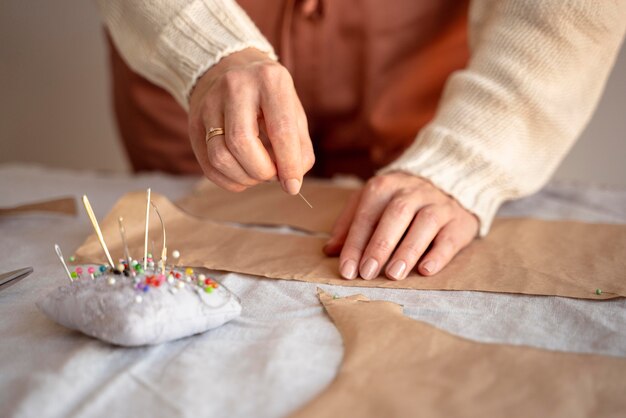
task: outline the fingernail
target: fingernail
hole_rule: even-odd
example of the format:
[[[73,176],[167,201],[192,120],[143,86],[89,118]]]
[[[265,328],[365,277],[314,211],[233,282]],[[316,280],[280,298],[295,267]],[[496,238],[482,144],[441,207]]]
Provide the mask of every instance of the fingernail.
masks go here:
[[[400,280],[404,278],[403,274],[406,269],[406,264],[404,261],[400,260],[395,260],[390,266],[387,271],[387,274],[392,278],[396,280]]]
[[[346,279],[350,279],[351,280],[355,278],[356,276],[356,262],[352,260],[346,260],[341,266],[340,271],[341,275]]]
[[[374,279],[378,272],[378,263],[374,258],[369,258],[362,266],[360,271],[362,279],[369,280]]]
[[[324,245],[322,249],[324,253],[325,253],[328,255],[331,253],[333,253],[335,249],[335,246],[331,244],[328,243]]]
[[[287,192],[292,195],[296,195],[299,193],[301,184],[299,180],[297,179],[290,179],[285,181],[284,185]]]
[[[329,241],[325,243],[323,247],[323,251],[327,252],[333,249],[334,249],[335,245],[336,245],[334,241],[333,240],[329,240]]]
[[[422,264],[422,269],[429,273],[433,273],[435,270],[437,265],[435,261],[431,260],[429,260]]]

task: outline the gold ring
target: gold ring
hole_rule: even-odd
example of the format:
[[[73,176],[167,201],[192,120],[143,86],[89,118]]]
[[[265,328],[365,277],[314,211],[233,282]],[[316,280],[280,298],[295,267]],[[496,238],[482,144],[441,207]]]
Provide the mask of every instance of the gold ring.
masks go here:
[[[217,136],[224,135],[225,133],[224,129],[222,128],[210,128],[206,134],[205,141],[208,145],[209,140]]]

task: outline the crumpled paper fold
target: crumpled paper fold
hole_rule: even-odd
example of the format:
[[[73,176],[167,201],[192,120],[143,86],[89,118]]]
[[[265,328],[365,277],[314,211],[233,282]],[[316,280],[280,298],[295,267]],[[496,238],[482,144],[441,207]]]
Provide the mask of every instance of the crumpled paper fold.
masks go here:
[[[256,275],[270,278],[299,280],[333,285],[434,290],[467,290],[538,295],[551,295],[590,299],[607,299],[626,296],[626,225],[591,224],[569,221],[546,221],[530,219],[499,219],[494,222],[491,232],[486,238],[477,240],[459,254],[444,270],[432,277],[423,277],[414,272],[403,281],[393,281],[382,277],[368,281],[360,279],[346,280],[340,278],[338,271],[338,258],[328,258],[322,253],[325,237],[266,232],[222,224],[192,216],[178,208],[163,196],[153,193],[152,198],[164,219],[168,233],[168,249],[182,252],[178,264]],[[118,226],[118,218],[123,216],[131,254],[137,259],[143,252],[145,209],[145,192],[126,194],[115,206],[101,224],[104,236],[114,258],[123,256],[123,251]],[[93,234],[76,251],[77,263],[104,262],[104,256],[96,238]],[[151,239],[158,243],[161,238],[160,225],[152,221],[150,229]],[[596,289],[602,289],[602,294],[596,294]],[[280,212],[286,208],[275,208]]]

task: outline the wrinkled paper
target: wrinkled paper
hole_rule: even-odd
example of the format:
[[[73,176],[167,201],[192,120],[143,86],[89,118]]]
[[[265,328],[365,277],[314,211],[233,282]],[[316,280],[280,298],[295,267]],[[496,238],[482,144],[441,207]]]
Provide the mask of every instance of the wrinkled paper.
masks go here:
[[[336,299],[320,290],[319,298],[341,335],[344,343],[344,356],[338,374],[332,383],[318,396],[292,416],[297,417],[402,417],[413,416],[436,417],[464,416],[471,417],[576,417],[610,417],[623,416],[626,409],[626,359],[606,356],[557,352],[522,346],[479,343],[452,335],[423,322],[414,320],[403,315],[401,306],[387,301],[371,301],[360,295]]]
[[[312,209],[298,196],[292,196],[285,193],[277,182],[272,182],[261,184],[240,193],[233,193],[220,188],[209,181],[201,181],[191,194],[177,201],[175,204],[191,215],[219,222],[229,222],[262,225],[286,225],[302,230],[314,232],[330,232],[335,221],[352,193],[358,189],[348,186],[338,186],[327,180],[306,179],[302,186],[301,193],[313,205]]]
[[[459,254],[444,270],[432,277],[423,277],[414,272],[406,280],[394,281],[382,277],[368,281],[361,279],[343,280],[338,273],[338,258],[329,258],[322,253],[325,237],[268,232],[221,224],[192,216],[178,208],[163,196],[153,193],[152,199],[158,207],[167,228],[169,251],[179,250],[181,254],[178,264],[269,277],[347,286],[378,287],[432,290],[465,290],[559,296],[590,299],[607,299],[626,296],[626,256],[626,226],[563,221],[546,221],[530,219],[499,219],[495,221],[489,235],[485,239],[476,240]],[[118,226],[118,217],[123,216],[131,255],[139,259],[143,253],[146,196],[144,191],[125,195],[115,206],[101,224],[105,239],[114,258],[124,256]],[[81,263],[106,261],[94,233],[76,250],[77,262]],[[161,239],[161,228],[152,216],[149,238],[158,244]],[[602,295],[596,295],[596,289],[602,289]],[[255,208],[255,203],[250,201],[250,207]],[[155,252],[160,253],[160,245]]]
[[[6,207],[0,208],[0,216],[8,216],[36,212],[56,213],[74,216],[77,214],[76,202],[73,197],[69,197],[65,198],[62,198],[24,204],[11,207]]]

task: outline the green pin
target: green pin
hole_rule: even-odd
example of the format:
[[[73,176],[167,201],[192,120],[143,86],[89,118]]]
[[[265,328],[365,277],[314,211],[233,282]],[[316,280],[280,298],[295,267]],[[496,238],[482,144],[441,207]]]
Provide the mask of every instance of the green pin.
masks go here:
[[[602,290],[598,288],[597,288],[595,292],[597,294],[595,295],[600,295],[602,294]]]

